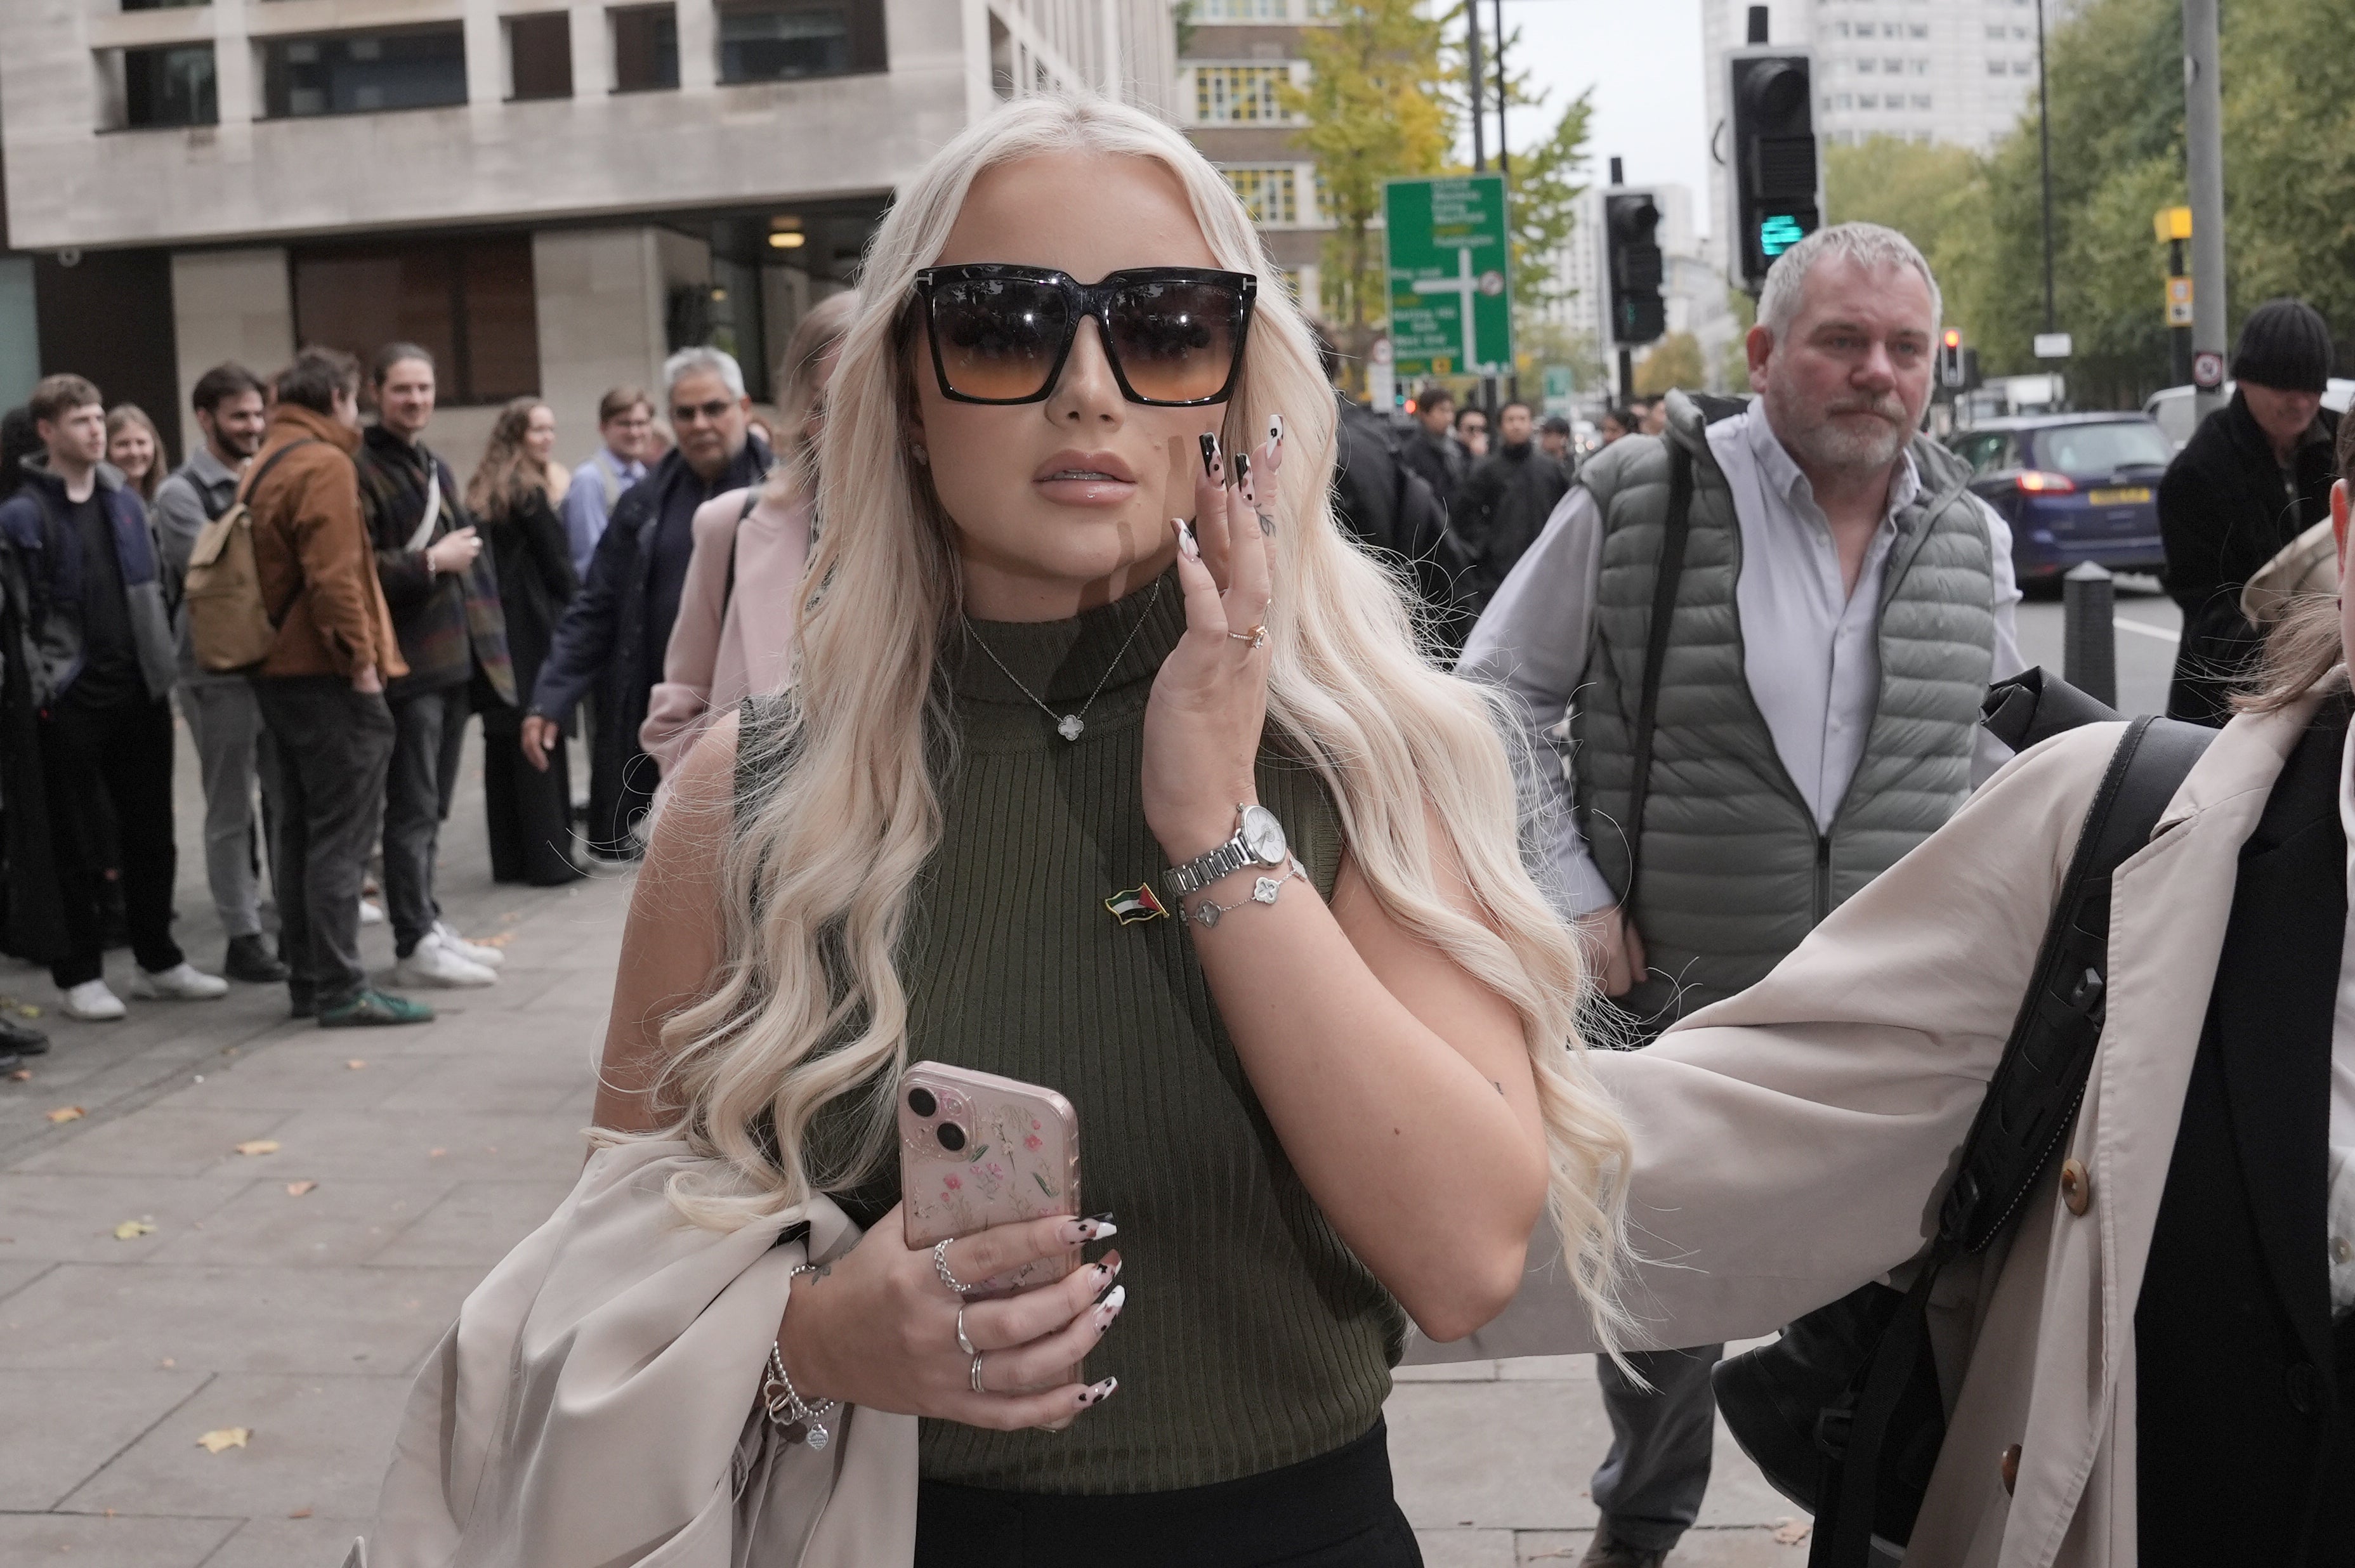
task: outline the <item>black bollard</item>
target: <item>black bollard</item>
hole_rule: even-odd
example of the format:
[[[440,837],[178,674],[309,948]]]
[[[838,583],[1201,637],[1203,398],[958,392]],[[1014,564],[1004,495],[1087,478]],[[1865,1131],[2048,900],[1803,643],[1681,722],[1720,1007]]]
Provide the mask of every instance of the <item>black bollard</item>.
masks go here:
[[[2115,581],[2111,571],[2090,560],[2069,571],[2064,580],[2064,678],[2078,689],[2110,707],[2116,705],[2115,632],[2114,623]]]

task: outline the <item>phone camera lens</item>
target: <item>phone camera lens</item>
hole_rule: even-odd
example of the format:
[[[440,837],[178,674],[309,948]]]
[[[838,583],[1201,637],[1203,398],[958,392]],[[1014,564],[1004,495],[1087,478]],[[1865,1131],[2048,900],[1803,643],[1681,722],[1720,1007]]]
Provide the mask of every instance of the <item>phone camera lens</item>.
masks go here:
[[[941,1147],[954,1153],[960,1151],[966,1146],[967,1138],[964,1130],[954,1123],[943,1123],[937,1129],[936,1135]]]
[[[907,1094],[907,1103],[911,1110],[921,1118],[930,1118],[938,1112],[938,1103],[932,1092],[922,1086],[910,1088]]]

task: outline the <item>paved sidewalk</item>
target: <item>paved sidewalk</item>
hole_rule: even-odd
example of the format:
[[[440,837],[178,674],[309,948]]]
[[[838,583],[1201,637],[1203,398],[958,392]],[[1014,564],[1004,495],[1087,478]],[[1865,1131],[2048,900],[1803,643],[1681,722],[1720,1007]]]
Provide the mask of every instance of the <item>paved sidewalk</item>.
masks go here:
[[[441,871],[444,908],[463,932],[502,939],[509,960],[496,988],[426,994],[442,1016],[425,1028],[331,1033],[285,1019],[283,988],[240,987],[217,1004],[133,1004],[128,1021],[93,1027],[59,1018],[45,975],[0,958],[0,995],[39,1006],[55,1048],[25,1082],[0,1081],[0,1563],[69,1563],[83,1568],[334,1568],[371,1512],[396,1417],[414,1370],[484,1271],[550,1211],[577,1172],[629,880],[619,871],[552,891],[494,887],[484,858],[478,756],[471,751]],[[1576,1562],[1594,1520],[1585,1480],[1608,1441],[1590,1361],[1475,1363],[1405,1372],[1389,1406],[1401,1496],[1433,1568]],[[1710,1505],[1675,1563],[1800,1566],[1805,1549],[1775,1545],[1772,1528],[1793,1513],[1722,1437]],[[182,742],[180,940],[201,968],[216,965],[221,946],[194,845],[195,768]],[[369,962],[389,967],[391,941],[380,925],[366,933]],[[208,1453],[198,1438],[240,1427],[246,1445]],[[108,967],[119,988],[130,960],[117,953]]]

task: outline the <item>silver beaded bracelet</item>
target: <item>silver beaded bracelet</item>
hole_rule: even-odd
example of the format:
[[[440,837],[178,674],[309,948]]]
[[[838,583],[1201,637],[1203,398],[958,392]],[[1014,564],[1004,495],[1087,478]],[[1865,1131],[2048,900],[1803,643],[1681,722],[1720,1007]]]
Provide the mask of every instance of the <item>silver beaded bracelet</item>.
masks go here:
[[[781,1347],[773,1341],[760,1395],[764,1410],[786,1443],[804,1443],[813,1450],[824,1450],[831,1440],[831,1435],[822,1419],[838,1408],[838,1401],[828,1399],[811,1405],[797,1393],[783,1361]],[[822,1272],[818,1266],[805,1264],[794,1269],[788,1279]]]
[[[1291,858],[1287,869],[1279,876],[1261,876],[1254,880],[1252,892],[1246,898],[1223,905],[1206,896],[1192,910],[1184,912],[1182,918],[1198,923],[1205,929],[1214,928],[1225,914],[1252,902],[1269,906],[1275,903],[1283,884],[1306,872],[1296,858]]]

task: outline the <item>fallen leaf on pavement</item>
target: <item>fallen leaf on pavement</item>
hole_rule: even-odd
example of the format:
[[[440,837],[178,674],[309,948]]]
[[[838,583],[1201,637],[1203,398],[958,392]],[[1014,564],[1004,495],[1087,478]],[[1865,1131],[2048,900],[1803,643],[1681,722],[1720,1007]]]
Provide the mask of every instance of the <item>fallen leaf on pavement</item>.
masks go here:
[[[346,1064],[347,1070],[357,1071],[364,1069],[367,1065],[365,1059],[348,1059]]]
[[[251,1433],[250,1428],[239,1426],[213,1430],[201,1435],[196,1443],[216,1456],[230,1447],[243,1448],[248,1446]]]
[[[159,1366],[163,1369],[168,1370],[176,1368],[176,1362],[175,1358],[166,1357],[160,1361]]]
[[[83,1118],[86,1114],[84,1108],[78,1105],[69,1105],[53,1109],[46,1113],[47,1119],[53,1124],[61,1124]]]
[[[125,1220],[113,1228],[112,1233],[117,1240],[127,1241],[155,1232],[157,1227],[152,1222],[143,1220]]]
[[[279,1151],[281,1147],[279,1141],[269,1139],[252,1139],[234,1145],[235,1152],[242,1156],[259,1156],[272,1154]]]
[[[429,1150],[429,1157],[440,1157],[446,1154],[446,1147],[434,1147]]]
[[[505,948],[511,941],[514,933],[510,932],[503,932],[481,937],[469,939],[474,944],[496,948]]]
[[[291,1511],[287,1517],[291,1520],[298,1520],[310,1518],[313,1514],[313,1509],[306,1506]]]
[[[1775,1520],[1774,1539],[1778,1545],[1794,1546],[1805,1541],[1812,1530],[1808,1521],[1787,1518]]]
[[[316,1189],[318,1183],[313,1179],[304,1179],[287,1184],[285,1190],[289,1196],[298,1198],[305,1195]]]
[[[10,1073],[11,1079],[16,1082],[30,1082],[34,1075],[30,1069],[19,1068]]]

